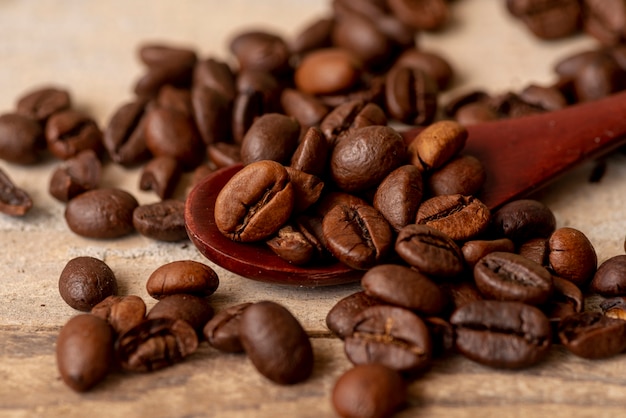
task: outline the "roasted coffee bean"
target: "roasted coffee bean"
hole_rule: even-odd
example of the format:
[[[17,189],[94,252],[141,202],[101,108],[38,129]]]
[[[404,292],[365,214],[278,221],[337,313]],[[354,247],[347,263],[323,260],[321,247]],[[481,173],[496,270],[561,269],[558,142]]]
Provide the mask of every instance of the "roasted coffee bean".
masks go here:
[[[218,228],[223,234],[235,241],[247,242],[263,240],[276,233],[291,215],[294,205],[294,190],[286,170],[282,165],[276,162],[267,160],[253,163],[246,166],[232,177],[218,194],[215,204],[215,221]]]
[[[336,303],[327,314],[325,321],[328,329],[342,339],[352,334],[355,323],[355,319],[359,313],[369,307],[384,304],[382,301],[369,295],[363,291],[359,291],[343,298]]]
[[[515,245],[509,238],[501,238],[500,239],[490,240],[473,240],[467,241],[462,245],[461,250],[464,260],[469,267],[473,269],[480,259],[490,253],[498,251],[501,252],[515,252]]]
[[[232,130],[233,139],[238,146],[242,141],[247,131],[256,119],[266,113],[267,113],[264,101],[263,95],[261,92],[252,90],[239,93],[236,98],[233,105],[232,126],[231,130]]]
[[[112,188],[104,188],[87,191],[70,200],[66,206],[64,216],[69,228],[78,235],[90,238],[117,238],[132,233],[134,230],[132,218],[134,209],[138,206],[137,200],[129,193],[120,189]]]
[[[376,190],[373,200],[373,205],[386,219],[395,231],[398,231],[407,225],[414,222],[418,207],[421,202],[423,194],[423,181],[421,173],[417,167],[410,165],[403,165],[394,170],[385,177]]]
[[[400,230],[395,242],[395,249],[397,254],[405,261],[424,274],[435,277],[450,278],[454,277],[462,273],[464,268],[463,257],[460,249],[456,243],[452,239],[442,232],[426,225],[409,224]]]
[[[294,265],[305,265],[315,258],[316,252],[316,248],[307,238],[304,234],[292,225],[288,224],[280,228],[275,236],[266,241],[267,245],[276,255]]]
[[[446,320],[438,316],[429,316],[424,318],[424,322],[429,330],[431,337],[433,349],[433,357],[440,356],[450,352],[454,349],[454,327]]]
[[[200,135],[205,145],[211,144],[217,141],[227,141],[231,136],[232,104],[232,99],[229,99],[222,93],[216,89],[202,85],[194,87],[191,92],[191,98],[192,102],[194,119]]]
[[[427,225],[440,231],[457,241],[465,241],[477,236],[484,231],[489,225],[491,215],[489,210],[486,205],[474,197],[456,194],[454,195],[444,195],[434,197],[422,202],[417,212],[415,223]]]
[[[542,309],[552,323],[557,326],[559,321],[568,316],[583,311],[584,297],[582,291],[576,285],[570,281],[553,275],[552,278],[554,290],[552,296],[547,303]],[[557,336],[555,331],[554,336]]]
[[[208,343],[213,347],[221,351],[232,353],[244,352],[244,348],[241,344],[239,333],[239,324],[241,316],[246,308],[253,304],[248,302],[231,306],[219,311],[207,322],[203,328],[203,334]]]
[[[44,124],[52,114],[71,108],[71,98],[69,92],[64,88],[52,86],[43,86],[30,91],[19,97],[16,103],[16,109],[17,113],[37,120]]]
[[[441,167],[432,173],[426,180],[426,189],[433,195],[446,195],[459,194],[468,196],[475,195],[480,191],[484,184],[486,179],[486,173],[483,165],[480,160],[473,156],[469,155],[461,155],[450,160]]]
[[[0,168],[0,213],[12,216],[23,216],[33,207],[33,202],[28,192],[15,185],[6,173]]]
[[[322,94],[332,94],[346,91],[354,87],[360,78],[363,64],[358,59],[355,55],[348,51],[338,48],[330,48],[326,49],[321,49],[308,53],[302,60],[296,70],[294,76],[294,81],[297,89],[306,93],[315,95]]]
[[[429,125],[434,119],[436,115],[438,102],[438,91],[436,83],[427,73],[417,68],[413,68],[403,65],[399,65],[393,67],[387,74],[385,84],[385,102],[386,108],[391,117],[403,123],[418,125]]]
[[[489,104],[481,102],[474,102],[461,106],[454,115],[455,120],[463,126],[469,126],[474,124],[496,120],[500,117],[496,110],[492,108]]]
[[[492,215],[491,226],[494,235],[509,238],[517,243],[525,241],[531,238],[549,237],[556,227],[556,220],[554,215],[550,209],[544,204],[538,201],[529,199],[520,199],[505,204]]]
[[[449,16],[448,3],[444,0],[421,0],[417,1],[407,0],[389,0],[388,4],[393,13],[399,20],[416,29],[421,30],[436,30],[442,28],[448,22]]]
[[[233,101],[236,95],[235,76],[232,70],[228,64],[212,57],[210,57],[197,62],[194,68],[193,77],[193,87],[205,87],[218,91],[229,103]]]
[[[392,128],[385,126],[368,126],[352,130],[349,134],[336,144],[332,151],[330,159],[330,173],[334,182],[343,190],[347,192],[356,192],[363,191],[376,186],[392,171],[402,164],[406,155],[406,147],[401,135]]]
[[[189,86],[191,79],[194,66],[197,61],[197,57],[195,51],[187,48],[177,46],[161,44],[145,44],[140,46],[138,53],[141,60],[148,68],[147,72],[137,81],[134,88],[134,92],[141,97],[148,97],[157,95],[161,87],[165,85],[180,86]]]
[[[432,80],[435,81],[439,91],[444,90],[449,86],[454,76],[454,72],[450,63],[437,53],[421,50],[414,47],[403,52],[393,65],[397,66],[401,66],[419,69],[429,75]]]
[[[90,149],[99,154],[102,148],[102,133],[96,123],[90,116],[75,110],[67,110],[54,113],[48,120],[45,126],[45,133],[48,150],[55,156],[60,159],[67,159],[74,156],[84,150]]]
[[[157,96],[154,101],[154,106],[164,109],[166,109],[189,115],[193,115],[193,107],[191,101],[191,94],[189,88],[179,88],[169,85],[165,85],[160,88]]]
[[[567,350],[578,356],[589,359],[607,358],[618,354],[622,352],[626,349],[626,321],[609,317],[597,312],[585,311],[565,318],[559,323],[558,334],[560,341]]]
[[[560,76],[561,80],[567,79],[571,79],[586,65],[590,62],[604,55],[604,52],[596,49],[592,49],[590,50],[585,50],[569,55],[557,61],[554,68],[555,73]]]
[[[307,24],[299,30],[290,42],[290,49],[293,54],[300,55],[315,50],[330,47],[332,42],[331,37],[332,29],[335,22],[334,17],[322,17],[314,20]]]
[[[151,159],[148,163],[143,166],[139,182],[139,189],[145,191],[154,191],[158,197],[162,199],[166,199],[172,196],[181,174],[181,167],[177,159],[168,155],[162,155]]]
[[[114,368],[114,334],[110,325],[104,320],[94,315],[88,314],[81,314],[71,318],[61,329],[56,341],[56,356],[57,368],[64,383],[75,391],[80,392],[87,391],[104,379],[109,372]]]
[[[551,274],[542,266],[518,254],[506,252],[492,252],[480,259],[474,267],[474,279],[478,288],[487,298],[499,300],[521,302],[533,305],[540,305],[548,301],[554,289],[552,278]]]
[[[621,68],[613,57],[609,55],[603,54],[596,57],[583,65],[574,77],[574,86],[578,101],[583,102],[596,100],[607,96],[613,93],[623,90],[626,86],[624,81],[625,71]]]
[[[367,364],[378,363],[398,371],[413,371],[422,370],[430,364],[432,352],[432,346],[429,332],[423,321],[415,314],[409,310],[403,308],[391,306],[373,306],[362,311],[355,319],[355,323],[352,334],[345,339],[345,351],[348,358],[353,364]]]
[[[63,300],[70,306],[75,309],[88,312],[97,304],[109,296],[117,294],[118,286],[115,275],[108,265],[103,261],[93,257],[81,256],[72,259],[66,264],[61,273],[59,278],[58,285],[59,292]]]
[[[147,312],[146,319],[169,318],[176,320],[184,320],[201,336],[203,327],[213,316],[214,310],[208,299],[190,294],[177,293],[161,297],[157,303]]]
[[[285,385],[298,383],[308,378],[312,373],[314,361],[313,350],[308,336],[297,319],[283,306],[271,301],[261,301],[245,308],[239,320],[239,327],[240,339],[247,355],[255,367],[263,376],[276,383]]]
[[[548,238],[532,238],[524,242],[523,242],[518,246],[517,253],[543,266],[548,266]]]
[[[280,101],[283,109],[286,115],[293,117],[304,127],[317,126],[321,121],[329,112],[329,108],[314,96],[299,91],[295,89],[288,88],[283,90]]]
[[[472,280],[458,280],[456,281],[446,281],[439,284],[440,288],[448,295],[448,299],[451,300],[454,309],[458,309],[461,307],[473,302],[485,299],[476,286],[475,282]]]
[[[318,177],[288,166],[285,167],[288,174],[294,190],[294,213],[299,213],[303,212],[317,202],[321,195],[324,188],[324,183]]]
[[[534,35],[542,39],[554,39],[566,37],[575,33],[580,29],[581,15],[581,5],[579,1],[575,0],[561,0],[555,1],[533,0],[529,1],[525,0],[507,0],[507,9],[515,16],[521,19],[522,21]]]
[[[181,293],[190,294],[201,297],[211,296],[219,286],[219,279],[217,274],[212,268],[205,264],[191,260],[179,260],[162,265],[153,271],[146,282],[146,289],[149,295],[157,299],[161,299],[167,296]]]
[[[246,133],[241,144],[241,159],[244,164],[248,164],[263,160],[270,160],[278,162],[282,164],[289,164],[292,155],[298,145],[300,136],[300,125],[296,119],[279,113],[267,113],[255,120]]]
[[[444,114],[451,117],[455,117],[456,113],[463,107],[467,105],[479,103],[482,104],[487,104],[490,99],[490,95],[484,91],[480,90],[472,90],[465,92],[463,92],[453,97],[446,103],[443,107]]]
[[[335,108],[347,102],[356,100],[371,104],[375,104],[379,106],[384,106],[384,75],[379,75],[363,73],[360,80],[348,91],[322,95],[317,96],[324,105]]]
[[[328,156],[330,151],[330,145],[320,129],[315,127],[310,127],[303,136],[292,156],[290,166],[295,169],[317,176],[318,178],[322,178],[326,172]]]
[[[390,225],[376,209],[366,204],[337,204],[323,218],[322,224],[324,239],[329,250],[335,258],[354,269],[367,269],[381,262],[388,254],[393,244],[393,234]]]
[[[428,315],[435,315],[441,313],[447,305],[447,300],[446,296],[433,281],[418,271],[402,265],[390,264],[384,264],[373,267],[362,276],[361,285],[366,293],[389,304],[402,307]]]
[[[550,111],[562,109],[568,105],[566,98],[560,90],[554,86],[544,87],[535,84],[531,84],[523,89],[520,93],[519,97],[525,102],[542,110]]]
[[[551,269],[557,275],[563,278],[571,281],[580,287],[585,287],[593,277],[597,267],[597,256],[594,247],[584,233],[576,229],[569,227],[562,227],[554,231],[548,240],[549,252],[548,257]]]
[[[616,255],[603,262],[598,268],[589,284],[589,291],[600,294],[604,296],[617,296],[626,295],[626,255]]]
[[[455,327],[456,337],[455,344],[458,351],[473,361],[495,368],[516,369],[528,367],[544,359],[548,352],[551,345],[551,330],[549,322],[545,315],[536,307],[518,302],[508,302],[487,300],[470,303],[458,309],[451,315],[450,322]]]
[[[49,186],[49,193],[58,200],[62,202],[66,202],[86,191],[96,189],[100,184],[102,172],[102,164],[93,150],[85,150],[78,153],[77,155],[66,160],[58,167],[54,171],[50,179]]]
[[[325,262],[331,259],[335,261],[330,254],[325,243],[323,235],[322,217],[314,215],[304,215],[304,214],[296,217],[294,222],[300,232],[314,248],[315,252],[314,257],[321,262]]]
[[[118,338],[115,344],[117,356],[123,369],[134,372],[148,372],[158,370],[172,365],[181,361],[187,356],[196,351],[198,344],[198,336],[190,324],[183,320],[168,318],[157,318],[155,319],[147,319],[127,331]]]
[[[626,5],[621,1],[610,1],[610,2],[594,0],[583,0],[582,5],[584,13],[583,26],[585,31],[602,43],[609,45],[617,44],[626,38],[626,20],[624,16],[626,13]]]
[[[320,128],[330,144],[334,144],[340,142],[346,136],[350,134],[352,130],[374,125],[387,125],[387,119],[384,112],[378,105],[360,100],[350,100],[334,108],[323,120],[320,125]]]
[[[234,55],[241,69],[249,69],[266,71],[278,74],[283,73],[289,70],[289,61],[290,53],[288,45],[282,37],[273,33],[262,31],[248,31],[236,35],[230,42],[229,46],[230,50]]]
[[[218,168],[230,166],[241,162],[240,145],[232,143],[220,142],[216,142],[207,146],[207,155],[210,161]]]
[[[135,295],[121,296],[112,295],[107,297],[97,304],[91,310],[91,314],[95,315],[107,321],[113,328],[116,333],[120,335],[137,325],[144,320],[146,312],[146,304],[140,297]]]
[[[468,136],[467,129],[456,121],[438,121],[419,132],[410,144],[408,149],[412,163],[423,171],[434,170],[442,166],[458,153],[464,146]]]
[[[332,402],[334,409],[339,416],[352,418],[361,417],[383,417],[390,416],[399,409],[407,400],[407,384],[397,371],[379,364],[364,364],[355,366],[344,373],[337,379],[332,391]]]
[[[111,159],[115,162],[125,166],[131,166],[142,162],[148,159],[150,155],[146,144],[145,131],[145,117],[146,100],[139,99],[123,104],[117,109],[111,117],[104,131],[103,138],[103,143],[106,150]]]
[[[334,24],[331,37],[334,46],[345,49],[353,54],[362,62],[365,67],[372,69],[380,69],[382,63],[383,67],[391,57],[394,45],[392,41],[385,34],[380,31],[375,23],[371,20],[358,13],[347,13],[338,17]]]
[[[608,317],[617,319],[626,320],[626,298],[622,296],[618,296],[603,300],[599,306],[602,310],[603,314]]]
[[[141,205],[134,209],[133,214],[133,226],[137,232],[144,236],[158,241],[175,242],[188,239],[184,218],[185,203],[183,201],[171,199],[168,199],[153,203]]]
[[[39,161],[41,157],[41,153],[45,147],[45,139],[43,131],[39,122],[33,118],[15,113],[7,113],[0,116],[0,158],[9,162],[19,164],[33,164]]]
[[[155,66],[166,65],[170,63],[176,63],[178,66],[185,67],[193,66],[197,59],[196,53],[192,49],[180,46],[161,43],[147,43],[140,45],[137,51],[138,57],[142,63],[148,66]]]

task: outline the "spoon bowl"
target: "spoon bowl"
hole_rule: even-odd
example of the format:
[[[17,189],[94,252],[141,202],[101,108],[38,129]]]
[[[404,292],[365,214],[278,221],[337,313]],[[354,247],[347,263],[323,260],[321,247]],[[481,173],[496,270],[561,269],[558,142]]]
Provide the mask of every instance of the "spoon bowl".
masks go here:
[[[487,180],[478,198],[493,210],[514,199],[522,198],[553,180],[579,164],[609,152],[626,143],[626,91],[597,101],[571,106],[562,110],[468,126],[468,140],[463,152],[477,157],[485,167]],[[348,283],[360,280],[363,272],[352,269],[339,262],[327,265],[297,266],[289,263],[279,257],[263,244],[243,244],[232,241],[221,234],[214,222],[214,203],[219,192],[232,176],[241,169],[243,165],[236,165],[215,171],[196,186],[188,196],[185,209],[185,221],[188,234],[192,242],[204,256],[221,267],[246,278],[277,284],[316,287]],[[409,143],[420,130],[416,128],[402,133]]]

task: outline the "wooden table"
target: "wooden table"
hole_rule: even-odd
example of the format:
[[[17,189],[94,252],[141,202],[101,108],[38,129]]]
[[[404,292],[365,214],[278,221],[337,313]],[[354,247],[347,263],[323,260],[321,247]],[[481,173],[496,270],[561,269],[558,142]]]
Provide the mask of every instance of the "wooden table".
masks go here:
[[[102,259],[116,272],[122,294],[142,295],[150,307],[155,302],[146,293],[145,282],[150,272],[164,263],[185,258],[207,262],[190,243],[158,243],[137,235],[114,241],[87,240],[70,233],[63,219],[63,205],[50,197],[47,191],[49,176],[58,162],[51,160],[31,168],[0,162],[0,167],[33,196],[35,206],[23,220],[0,215],[0,416],[24,417],[42,416],[267,417],[310,417],[333,416],[329,395],[336,378],[350,366],[343,353],[342,343],[325,328],[325,315],[337,300],[360,288],[357,284],[315,289],[284,287],[253,282],[214,266],[222,282],[212,300],[217,308],[243,301],[274,300],[288,307],[312,336],[316,362],[313,376],[304,383],[289,387],[274,385],[257,373],[245,356],[219,353],[205,345],[182,364],[151,374],[113,374],[91,392],[77,395],[60,381],[55,362],[54,347],[59,328],[76,312],[61,300],[57,287],[58,276],[68,259],[85,254]],[[248,0],[171,2],[160,0],[90,2],[75,0],[0,1],[0,112],[12,111],[16,98],[32,87],[52,83],[70,89],[76,107],[91,113],[103,127],[117,106],[130,98],[133,83],[141,73],[135,50],[142,41],[162,41],[196,48],[201,56],[227,57],[227,41],[236,30],[263,26],[289,37],[310,20],[330,11],[327,0]],[[585,361],[555,348],[546,362],[525,371],[509,372],[489,369],[454,355],[440,360],[410,387],[410,405],[400,416],[457,417],[546,416],[624,416],[626,404],[626,360],[623,356],[601,361]],[[521,25],[506,14],[502,3],[491,0],[466,0],[453,2],[451,27],[443,33],[419,36],[420,47],[437,51],[452,62],[458,75],[452,90],[442,97],[478,87],[494,93],[520,89],[532,81],[545,84],[554,80],[552,65],[567,54],[596,46],[594,41],[584,36],[546,43],[535,40]],[[558,226],[572,226],[584,232],[594,244],[600,261],[624,252],[626,185],[626,156],[617,153],[608,159],[607,172],[599,184],[587,181],[593,164],[586,164],[535,196],[545,202],[556,214]],[[139,170],[109,165],[104,170],[103,185],[122,187],[134,193],[142,204],[157,200],[154,194],[138,190]]]

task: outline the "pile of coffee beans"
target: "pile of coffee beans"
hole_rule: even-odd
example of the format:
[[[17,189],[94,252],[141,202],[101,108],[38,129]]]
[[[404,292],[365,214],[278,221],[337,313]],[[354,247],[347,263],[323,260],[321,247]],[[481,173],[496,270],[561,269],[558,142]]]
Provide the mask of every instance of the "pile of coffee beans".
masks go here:
[[[415,42],[420,31],[444,30],[449,24],[449,3],[444,0],[333,0],[329,16],[317,18],[289,40],[269,31],[251,30],[236,33],[229,45],[232,61],[200,56],[192,49],[160,43],[144,43],[137,51],[146,73],[134,83],[134,98],[116,108],[102,130],[90,116],[73,108],[69,91],[52,86],[38,87],[18,98],[14,111],[0,116],[0,158],[15,164],[34,164],[49,158],[61,160],[50,178],[49,194],[66,205],[65,218],[70,231],[92,239],[113,239],[137,232],[156,241],[185,240],[184,201],[173,197],[185,173],[193,173],[192,186],[218,168],[240,163],[242,167],[218,193],[214,220],[222,233],[235,241],[267,245],[279,256],[296,265],[339,261],[363,273],[360,291],[337,302],[325,318],[328,328],[344,341],[346,357],[355,365],[338,379],[332,393],[333,407],[343,417],[385,416],[402,407],[411,380],[426,372],[434,358],[455,352],[491,368],[518,369],[540,363],[555,343],[584,358],[604,358],[626,351],[626,255],[616,255],[598,267],[595,249],[582,231],[569,227],[558,228],[551,209],[536,200],[518,200],[491,211],[477,198],[486,176],[480,160],[463,152],[469,124],[560,109],[575,103],[597,99],[626,88],[624,43],[626,7],[624,2],[572,1],[507,1],[506,8],[541,39],[552,39],[585,30],[603,45],[564,59],[554,67],[558,80],[551,86],[530,85],[521,91],[492,94],[481,91],[468,92],[441,106],[438,94],[450,86],[455,74],[451,66],[438,52],[421,50]],[[292,313],[273,301],[242,303],[215,312],[209,300],[220,282],[213,269],[185,259],[159,267],[146,281],[147,292],[159,301],[148,311],[141,297],[119,294],[114,272],[100,260],[81,256],[68,262],[59,279],[60,296],[73,308],[86,312],[68,320],[57,340],[57,364],[64,382],[76,391],[87,391],[115,369],[145,372],[169,366],[192,354],[203,340],[223,352],[244,352],[260,373],[277,384],[292,384],[309,378],[315,357],[308,336]],[[127,190],[100,187],[103,163],[142,168],[139,189],[153,192],[158,201],[141,206]],[[23,216],[34,204],[28,195],[0,171],[0,212]],[[393,125],[419,125],[424,129],[413,138],[404,138]],[[585,306],[588,294],[603,297],[596,310]]]

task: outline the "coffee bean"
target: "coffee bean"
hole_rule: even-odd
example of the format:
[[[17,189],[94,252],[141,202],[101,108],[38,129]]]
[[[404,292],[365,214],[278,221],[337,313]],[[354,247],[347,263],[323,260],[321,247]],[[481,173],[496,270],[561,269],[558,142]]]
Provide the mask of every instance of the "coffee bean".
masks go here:
[[[568,105],[566,98],[560,90],[554,86],[544,87],[535,84],[531,84],[522,90],[519,97],[525,102],[540,109],[548,111],[558,110],[564,108]]]
[[[265,242],[268,246],[276,255],[294,265],[305,265],[312,261],[316,255],[316,248],[301,231],[292,225],[288,224],[280,228],[275,236]]]
[[[567,350],[580,357],[591,359],[607,358],[618,354],[622,352],[626,349],[626,321],[609,317],[597,312],[585,311],[565,318],[559,323],[558,334],[560,341]]]
[[[209,344],[213,347],[221,351],[232,353],[238,353],[244,351],[240,338],[239,331],[241,316],[246,308],[253,304],[249,302],[246,302],[228,307],[219,311],[207,322],[203,328],[203,334]]]
[[[244,164],[248,164],[263,160],[272,160],[284,164],[288,164],[294,151],[297,148],[300,136],[300,126],[296,119],[277,113],[267,113],[255,120],[246,133],[241,144],[241,159]]]
[[[118,335],[120,335],[137,325],[144,320],[146,312],[146,304],[140,297],[135,295],[121,296],[112,295],[107,297],[93,307],[90,312],[94,315],[99,317],[107,321]]]
[[[384,304],[382,301],[369,295],[363,291],[359,291],[343,298],[336,303],[327,314],[325,321],[328,328],[340,338],[343,339],[352,334],[355,323],[355,319],[359,313],[369,307]]]
[[[66,160],[58,167],[54,171],[50,179],[48,191],[51,195],[61,202],[67,202],[78,195],[87,191],[95,189],[100,185],[102,169],[102,164],[93,150],[85,150],[78,153],[77,155]]]
[[[153,190],[159,198],[164,199],[171,197],[173,193],[181,174],[181,167],[179,163],[174,157],[167,155],[162,155],[154,158],[144,165],[141,174],[139,181],[139,186],[140,190],[146,191]]]
[[[216,89],[202,85],[194,87],[191,91],[191,96],[194,120],[199,133],[205,145],[211,144],[217,141],[227,141],[231,136],[232,104],[232,99],[228,99],[223,93]]]
[[[454,113],[454,117],[457,122],[464,126],[469,126],[474,124],[496,120],[501,116],[489,104],[481,102],[474,102],[462,106]]]
[[[33,202],[28,192],[15,185],[8,175],[0,167],[0,213],[12,216],[23,216],[33,207]]]
[[[228,64],[212,57],[196,62],[193,74],[193,87],[203,87],[216,90],[231,104],[236,95],[235,76],[232,70]]]
[[[589,291],[606,296],[617,296],[626,295],[626,255],[616,255],[604,261],[598,268],[589,284]]]
[[[215,292],[219,285],[219,279],[217,274],[212,268],[205,264],[191,260],[179,260],[162,265],[153,271],[150,275],[146,283],[146,289],[149,295],[157,299],[161,299],[167,296],[182,293],[190,294],[202,297],[210,296]]]
[[[625,5],[618,1],[612,2],[608,5],[604,2],[589,0],[582,1],[583,12],[583,26],[585,31],[602,43],[608,45],[617,44],[623,40],[626,30],[626,22],[623,17],[626,10]]]
[[[17,113],[34,119],[44,124],[52,114],[71,108],[71,100],[69,92],[64,88],[53,86],[44,86],[25,93],[19,97],[16,103],[16,109]]]
[[[223,234],[236,241],[247,242],[263,240],[274,234],[287,220],[290,216],[294,205],[294,191],[286,170],[283,166],[276,162],[267,160],[253,163],[246,166],[231,178],[218,194],[215,205],[215,221],[218,228]]]
[[[518,247],[517,253],[543,266],[548,266],[548,238],[532,238],[528,240],[521,243]]]
[[[542,39],[554,39],[566,37],[575,33],[580,29],[581,13],[581,5],[577,0],[539,1],[531,1],[507,0],[507,9],[515,16],[521,19],[521,20],[533,34]]]
[[[191,83],[191,78],[194,66],[197,61],[196,53],[190,49],[182,47],[170,45],[153,43],[141,45],[139,49],[139,57],[143,63],[147,66],[147,72],[135,83],[134,92],[141,97],[149,97],[157,95],[161,87],[165,85],[180,86],[187,86]]]
[[[185,203],[179,200],[168,199],[153,203],[141,205],[135,208],[133,212],[133,226],[137,232],[144,236],[158,241],[173,242],[182,241],[188,239],[184,218]]]
[[[221,142],[215,142],[207,146],[207,155],[211,163],[215,164],[218,168],[230,166],[241,162],[240,149],[240,145],[238,144]]]
[[[456,243],[452,239],[442,232],[426,225],[409,224],[400,230],[395,242],[395,249],[397,253],[401,258],[419,271],[427,275],[444,278],[452,278],[462,273],[464,268],[463,257],[460,249]]]
[[[461,250],[465,261],[468,266],[473,269],[476,264],[485,256],[490,253],[498,251],[499,252],[515,252],[515,245],[509,238],[500,238],[500,239],[490,240],[473,240],[467,241],[462,245]]]
[[[290,54],[289,49],[285,41],[279,36],[273,33],[262,31],[249,31],[238,34],[230,41],[229,48],[237,60],[240,68],[266,71],[279,74],[288,71]]]
[[[468,196],[475,195],[480,191],[484,184],[486,179],[486,173],[483,164],[476,157],[469,155],[462,155],[453,158],[431,174],[426,181],[426,187],[430,194],[435,195],[444,195],[459,194]]]
[[[81,314],[71,318],[61,329],[56,341],[56,360],[58,370],[64,383],[77,392],[83,392],[87,391],[104,379],[114,366],[114,335],[111,326],[104,320],[94,315],[88,314]]]
[[[403,308],[391,306],[373,306],[362,311],[356,318],[352,334],[345,339],[345,352],[352,364],[367,364],[378,363],[398,371],[414,371],[423,369],[431,363],[432,345],[428,329],[422,320],[415,314],[409,310]]]
[[[95,151],[98,155],[102,148],[102,133],[96,123],[90,116],[75,110],[66,110],[52,114],[45,125],[45,134],[48,150],[57,158],[65,160],[76,155],[81,151],[89,149]]]
[[[160,297],[159,301],[147,312],[146,319],[148,320],[160,318],[170,318],[176,320],[182,320],[188,323],[197,332],[198,336],[202,336],[202,328],[213,316],[214,310],[207,298],[187,294],[178,293]]]
[[[446,281],[439,284],[440,288],[448,295],[448,299],[450,299],[455,310],[473,302],[483,300],[485,299],[478,289],[474,281],[472,280],[458,280],[456,281]]]
[[[505,204],[492,215],[491,226],[494,235],[507,237],[517,243],[533,238],[543,237],[548,238],[555,229],[556,220],[551,210],[544,204],[538,201],[529,199],[519,199]]]
[[[321,122],[320,128],[330,144],[340,143],[343,138],[351,133],[355,129],[376,125],[387,125],[387,119],[385,113],[378,105],[364,101],[359,99],[346,101],[334,108]]]
[[[198,344],[198,337],[192,326],[184,320],[168,318],[157,318],[153,319],[147,319],[127,331],[118,338],[115,344],[115,350],[122,369],[134,372],[148,372],[161,369],[182,361],[186,357],[196,351]]]
[[[293,117],[304,127],[317,126],[321,121],[329,112],[329,108],[314,96],[299,91],[295,89],[288,88],[283,90],[280,100],[283,109],[286,115]]]
[[[438,121],[427,127],[419,133],[409,145],[408,149],[412,163],[424,171],[430,170],[434,170],[442,166],[459,152],[464,146],[467,139],[467,128],[454,121]]]
[[[593,277],[597,267],[597,256],[594,247],[584,233],[576,229],[569,227],[563,227],[555,230],[550,237],[548,241],[549,251],[548,257],[551,268],[556,275],[571,281],[580,287],[585,287]]]
[[[240,339],[247,355],[255,367],[263,376],[276,383],[285,385],[294,384],[307,379],[312,373],[314,361],[313,350],[309,338],[299,322],[286,308],[274,302],[266,301],[260,301],[246,308],[241,315],[239,327]]]
[[[416,29],[421,30],[436,30],[442,28],[447,22],[449,18],[449,12],[447,2],[443,0],[422,0],[418,1],[404,0],[389,0],[388,4],[393,13],[399,20]]]
[[[60,275],[58,283],[58,289],[63,300],[70,306],[75,309],[83,311],[89,311],[97,304],[109,296],[117,294],[118,286],[115,275],[106,263],[94,257],[81,256],[71,259],[65,266]]]
[[[623,90],[626,86],[624,79],[625,72],[618,64],[612,56],[602,54],[587,62],[581,67],[574,77],[574,86],[576,93],[577,99],[582,102],[591,101],[605,97],[613,93]]]
[[[7,113],[0,116],[0,159],[13,163],[26,165],[35,163],[39,161],[41,157],[41,153],[45,147],[45,140],[43,131],[39,122],[33,118],[15,113]]]
[[[491,299],[522,302],[533,305],[540,305],[547,302],[553,291],[553,283],[551,274],[542,266],[518,254],[503,252],[492,252],[480,259],[474,267],[474,279],[481,293]]]
[[[355,86],[361,75],[362,64],[356,56],[350,52],[339,48],[330,48],[326,49],[320,49],[309,53],[304,57],[295,71],[294,79],[297,89],[306,93],[315,95],[320,94],[332,94],[348,90]]]
[[[332,391],[332,401],[335,411],[342,417],[381,417],[390,416],[402,406],[406,400],[407,394],[407,386],[402,377],[397,371],[379,364],[365,364],[355,366],[344,373],[337,379]]]
[[[427,225],[440,231],[447,235],[452,239],[458,241],[464,241],[475,237],[487,229],[491,216],[490,212],[486,205],[474,197],[456,194],[438,196],[428,199],[421,204],[417,212],[415,223]]]
[[[447,60],[437,53],[414,48],[405,50],[399,57],[393,65],[416,68],[426,73],[436,84],[439,91],[444,90],[449,86],[454,76],[454,72],[452,66]]]
[[[301,55],[311,51],[328,47],[331,45],[331,34],[335,21],[334,17],[323,18],[314,19],[314,20],[300,29],[290,42],[290,49],[294,54]]]
[[[417,167],[410,165],[402,165],[387,175],[378,186],[374,195],[373,201],[373,205],[385,218],[396,232],[407,225],[414,222],[418,207],[421,202],[423,194],[423,181],[421,173]]]
[[[432,123],[436,115],[438,100],[438,91],[436,83],[429,75],[420,69],[402,65],[395,66],[387,73],[385,87],[385,99],[386,109],[393,118],[404,123],[418,125],[428,125]]]
[[[395,305],[428,315],[435,315],[441,313],[446,306],[447,302],[446,296],[433,281],[418,271],[402,265],[384,264],[373,267],[362,276],[361,285],[366,293],[389,304]]]
[[[124,166],[131,166],[142,162],[149,158],[150,154],[146,145],[145,130],[145,116],[146,100],[138,99],[131,102],[125,103],[118,108],[111,117],[104,131],[103,138],[103,143],[108,154],[113,161]]]
[[[290,166],[295,169],[314,175],[320,178],[326,174],[328,156],[330,151],[330,145],[320,129],[315,127],[310,127],[303,136],[292,156]]]
[[[551,345],[551,329],[547,318],[538,308],[519,302],[508,302],[488,300],[472,302],[456,310],[450,317],[450,322],[454,325],[456,334],[456,349],[470,359],[484,365],[497,368],[514,369],[528,367],[544,359],[548,352]]]

